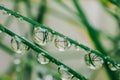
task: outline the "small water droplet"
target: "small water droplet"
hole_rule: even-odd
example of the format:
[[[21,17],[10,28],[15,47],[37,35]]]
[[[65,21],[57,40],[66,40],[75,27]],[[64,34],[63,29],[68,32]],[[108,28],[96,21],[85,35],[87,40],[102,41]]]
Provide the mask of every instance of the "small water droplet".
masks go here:
[[[23,18],[21,17],[17,19],[20,21],[23,21]]]
[[[8,16],[11,16],[10,12],[9,14],[8,12]]]
[[[36,59],[40,62],[38,63],[44,64],[48,64],[50,62],[49,59],[48,59],[41,54],[43,53],[39,54],[38,53],[38,58]]]
[[[71,47],[71,43],[67,40],[64,38],[57,36],[55,40],[55,46],[57,47],[59,51],[65,51],[63,50],[67,49]]]
[[[53,80],[53,76],[51,75],[46,75],[44,78],[44,80]]]
[[[11,16],[11,13],[9,13],[6,11],[2,10],[2,14],[5,15]]]
[[[85,62],[87,66],[91,69],[95,69],[93,70],[100,68],[103,64],[104,63],[103,59],[95,54],[91,53],[87,54],[86,53],[84,60],[85,58]]]
[[[20,59],[18,58],[17,57],[14,61],[14,65],[15,64],[17,65],[21,63]]]
[[[80,51],[80,47],[75,45],[75,47],[76,51]]]
[[[21,42],[19,39],[13,38],[11,40],[11,46],[14,51],[19,54],[23,54],[30,49],[29,48],[29,47]]]
[[[71,80],[73,77],[73,75],[69,72],[68,71],[66,68],[60,67],[59,66],[58,71],[62,80]]]
[[[118,70],[116,65],[114,65],[111,63],[109,63],[108,66],[110,69],[110,70],[114,71]]]
[[[49,32],[46,30],[39,27],[35,27],[37,28],[34,28],[34,34],[33,32],[34,36],[34,40],[36,44],[43,46],[47,44],[48,42],[52,41],[53,37],[53,35]]]
[[[55,32],[56,31],[52,31],[53,35]]]

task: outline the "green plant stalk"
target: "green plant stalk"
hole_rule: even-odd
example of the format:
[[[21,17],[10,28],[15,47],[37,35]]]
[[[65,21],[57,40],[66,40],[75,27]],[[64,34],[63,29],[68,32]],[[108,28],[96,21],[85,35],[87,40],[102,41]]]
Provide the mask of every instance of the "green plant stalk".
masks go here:
[[[4,26],[0,25],[0,30],[4,32],[12,37],[18,37],[16,38],[20,40],[20,41],[28,46],[39,54],[43,54],[40,52],[43,52],[45,57],[47,58],[52,62],[59,66],[61,66],[65,67],[68,71],[69,72],[79,79],[83,80],[87,80],[84,76],[79,73],[78,73],[69,67],[62,63],[56,59],[49,55],[50,54],[39,47],[25,39],[19,36],[6,28]]]
[[[78,14],[76,12],[75,12],[69,7],[61,0],[55,0],[56,2],[60,4],[60,6],[64,7],[64,9],[65,9],[71,13],[73,13],[71,14],[76,16],[75,14]],[[77,16],[78,17],[78,15]]]
[[[13,55],[15,52],[6,46],[2,43],[0,41],[0,48],[4,50],[6,52],[11,55]]]
[[[27,12],[26,10],[28,17],[29,17],[33,18],[31,8],[30,0],[23,0],[26,6]]]
[[[55,17],[60,18],[58,19],[62,19],[68,22],[69,23],[71,23],[75,25],[83,25],[81,24],[80,24],[78,20],[75,19],[75,16],[74,18],[69,16],[68,15],[63,13],[60,11],[50,8],[47,8],[51,11],[48,11],[48,13]]]
[[[4,21],[5,26],[8,26],[12,23],[13,19],[12,18],[14,17],[9,16],[5,22]],[[14,7],[13,5],[14,11],[18,12],[16,11],[18,11],[18,1],[20,0],[14,0]],[[2,41],[4,39],[4,35],[5,34],[1,35],[1,37],[0,41]]]
[[[120,0],[107,0],[114,4],[120,8]]]
[[[23,80],[31,80],[31,77],[32,73],[31,75],[32,71],[32,67],[30,65],[26,64],[25,63],[24,70],[25,71],[24,74]]]
[[[93,28],[89,22],[82,9],[78,2],[78,0],[72,0],[75,6],[79,13],[80,17],[80,18],[82,22],[86,27],[88,31],[90,36],[93,41],[96,48],[105,55],[107,56],[107,53],[104,49],[99,40],[99,36],[98,31]],[[104,67],[105,65],[106,70],[109,75],[110,78],[111,76],[111,80],[115,80],[113,79],[117,80],[116,77],[116,76],[113,71],[110,70],[106,62],[105,61]]]
[[[100,57],[106,62],[109,62],[113,64],[114,65],[119,65],[117,63],[110,58],[103,54],[97,50],[94,50],[76,41],[60,33],[55,31],[50,28],[39,23],[31,19],[25,17],[19,14],[4,7],[0,6],[0,10],[3,10],[7,12],[8,13],[9,13],[17,18],[21,18],[29,23],[33,24],[35,28],[36,27],[40,27],[47,30],[53,34],[54,35],[56,35],[62,37],[66,39],[71,43],[77,46],[78,46],[86,51],[88,51],[89,53],[89,51],[94,54],[95,54]]]
[[[118,21],[119,21],[119,16],[111,11],[110,10],[106,5],[105,3],[108,3],[104,0],[99,0],[99,1],[102,5],[105,10]]]
[[[82,23],[80,23],[81,20],[80,20],[81,18],[79,18],[80,17],[78,13],[73,11],[73,10],[71,10],[71,8],[68,6],[64,2],[62,2],[62,0],[54,0],[57,1],[62,7],[68,11],[73,14],[72,15],[74,15],[76,18],[79,18],[80,21],[77,20],[77,23],[76,20],[72,19],[66,17],[66,15],[62,13],[60,14],[60,12],[56,12],[56,14],[55,13],[52,13],[54,16],[61,18],[70,22],[70,23],[72,23],[76,25],[77,24],[77,25],[84,25]],[[103,36],[106,36],[110,41],[113,41],[113,39],[110,36],[105,33],[103,33],[102,31],[96,30],[99,33],[99,35],[103,35]],[[54,12],[55,10],[53,10],[51,12]],[[60,15],[62,15],[61,17]],[[85,28],[86,26],[84,26]],[[56,14],[58,14],[56,15]],[[64,16],[63,15],[64,15]],[[83,26],[82,27],[83,27]]]
[[[95,46],[101,53],[106,53],[101,44],[99,40],[99,32],[92,27],[84,13],[81,7],[78,2],[78,0],[72,0],[74,5],[78,11],[78,14],[81,21],[85,26],[86,27],[89,34],[89,35],[94,43]],[[107,54],[105,54],[105,55],[106,55]]]
[[[42,0],[41,5],[40,3],[38,13],[37,20],[36,21],[40,23],[43,23],[44,16],[46,11],[46,3],[47,1],[46,0]]]

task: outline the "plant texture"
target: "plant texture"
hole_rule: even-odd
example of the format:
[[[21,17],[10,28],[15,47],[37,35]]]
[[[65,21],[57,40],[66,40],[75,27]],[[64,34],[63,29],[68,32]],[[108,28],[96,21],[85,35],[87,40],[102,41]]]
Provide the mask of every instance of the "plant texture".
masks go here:
[[[1,1],[4,5],[0,5],[0,13],[1,18],[0,23],[0,45],[1,53],[4,54],[9,55],[10,57],[9,65],[1,75],[0,80],[100,80],[99,75],[105,80],[120,80],[120,58],[119,60],[120,54],[120,21],[119,23],[120,4],[119,0],[100,0],[96,2],[100,4],[101,8],[107,12],[109,12],[105,14],[112,16],[115,23],[117,27],[114,27],[116,33],[112,34],[106,31],[96,28],[96,25],[93,25],[86,14],[82,5],[81,4],[85,2],[81,0],[72,0],[68,1],[58,0],[21,0],[12,0],[8,1]],[[67,28],[62,26],[58,19],[57,26],[61,25],[61,27],[56,28],[51,25],[46,26],[45,22],[47,22],[46,15],[53,15],[55,18],[59,18],[64,25],[67,23],[70,25],[74,25],[77,27]],[[81,41],[75,40],[76,37],[77,36],[69,32],[76,29],[76,31],[83,31],[85,37],[87,33],[87,38],[89,42],[91,42],[92,47],[84,42],[85,38]],[[57,23],[57,19],[53,19],[53,23]],[[59,29],[63,29],[63,32],[60,32]],[[12,9],[8,8],[12,4]],[[66,32],[68,32],[69,36],[66,36]],[[59,8],[63,10],[64,11],[59,11]],[[58,5],[55,9],[54,5]],[[77,35],[83,32],[78,32]],[[82,36],[78,36],[79,39]],[[71,60],[75,60],[76,58],[76,62]],[[72,5],[73,6],[69,6],[69,4]],[[49,5],[52,4],[52,6]]]

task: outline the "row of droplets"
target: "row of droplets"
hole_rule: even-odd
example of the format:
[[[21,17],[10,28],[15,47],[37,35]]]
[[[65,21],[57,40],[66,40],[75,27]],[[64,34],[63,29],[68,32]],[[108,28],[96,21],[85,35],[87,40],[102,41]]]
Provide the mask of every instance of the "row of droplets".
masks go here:
[[[11,46],[13,50],[18,54],[16,55],[24,55],[26,52],[27,51],[29,50],[29,47],[21,42],[17,37],[15,37],[11,39]],[[59,66],[58,71],[62,80],[71,80],[73,77],[73,75],[69,72],[68,71],[65,67],[64,69],[64,66],[60,65],[62,66]],[[39,63],[44,65],[45,64],[51,63],[50,62],[50,60],[43,55],[46,55],[42,52],[37,55],[37,60]],[[15,57],[14,64],[18,66],[16,66],[16,71],[19,72],[21,68],[20,69],[19,65],[21,62],[19,57],[17,57],[16,59]]]
[[[104,60],[100,57],[95,54],[94,54],[90,52],[87,53],[89,54],[86,54],[84,58],[85,60],[85,62],[89,68],[94,70],[99,68],[102,67],[102,66],[104,62]],[[39,29],[38,27],[34,29],[34,37],[35,43],[39,45],[43,45],[47,44],[48,41],[52,41],[52,39],[49,34],[49,33],[42,29],[42,33],[41,30],[39,32],[40,27]],[[15,37],[11,39],[11,45],[14,51],[19,54],[23,54],[26,53],[27,50],[28,52],[29,48],[29,47],[21,42],[21,41],[16,35]],[[56,37],[55,40],[55,44],[57,48],[61,51],[64,51],[65,49],[70,47],[70,43],[65,39],[61,37]],[[43,53],[38,54],[37,59],[39,63],[43,64],[47,64],[51,61],[43,55],[46,55],[42,52]],[[109,68],[113,71],[119,70],[120,64],[116,65],[111,64],[113,63],[108,62]],[[72,79],[69,74],[72,74],[64,70],[64,71],[65,72],[61,71],[64,72],[59,74],[63,74],[62,77],[62,80],[66,80],[64,79],[63,78],[67,78],[65,79],[68,80]],[[69,46],[64,46],[67,45],[68,45],[69,43]],[[15,60],[18,61],[18,59]],[[51,36],[53,37],[52,34]],[[1,30],[0,32],[2,32]],[[59,70],[61,70],[60,68]]]
[[[0,10],[0,13],[4,15],[7,15],[8,17],[12,17],[10,16],[15,17],[11,15],[13,14],[6,12],[8,11],[2,10]],[[18,21],[23,21],[23,18],[21,17],[17,17]],[[19,12],[16,13],[19,14]]]
[[[52,33],[49,32],[45,29],[43,29],[39,27],[35,27],[33,33],[35,43],[41,46],[43,46],[47,44],[48,42],[52,41],[54,36],[53,37]],[[93,53],[92,54],[90,50],[87,55],[86,53],[84,60],[85,59],[86,64],[92,69],[97,69],[101,67],[103,65],[104,61],[102,58]],[[65,49],[69,49],[71,47],[71,43],[66,39],[62,37],[58,36],[56,36],[54,40],[55,46],[57,47],[59,51],[65,51]],[[112,71],[117,71],[115,70],[119,69],[119,67],[120,65],[113,65],[112,63],[108,62],[108,64],[110,68]],[[80,47],[79,46],[75,46],[76,50],[79,51],[80,49]]]
[[[50,41],[52,41],[53,37],[51,33],[50,33],[45,30],[38,27],[36,28],[34,28],[33,34],[35,43],[39,45],[45,45]],[[104,62],[104,60],[100,57],[93,53],[92,54],[90,50],[86,55],[85,53],[85,58],[84,56],[85,62],[89,68],[94,70],[99,68],[102,67],[102,66]],[[21,42],[21,40],[17,37],[15,37],[11,39],[11,45],[13,49],[16,53],[20,54],[23,53],[21,54],[27,53],[25,52],[29,50],[29,47]],[[60,51],[64,51],[64,50],[69,48],[71,44],[65,39],[61,37],[59,37],[57,36],[54,41],[55,41],[55,45],[59,50]],[[68,69],[63,68],[63,65],[61,69],[61,67],[58,68],[60,69],[58,69],[61,76],[62,80],[71,80],[73,77],[73,75],[66,70]],[[47,64],[51,61],[47,58],[46,58],[44,53],[42,52],[37,55],[37,59],[40,64]],[[109,68],[113,71],[114,71],[118,70],[120,65],[113,65],[112,63],[108,62]]]
[[[21,42],[21,40],[16,36],[14,36],[11,40],[11,46],[13,50],[17,53],[17,58],[16,56],[13,62],[16,66],[16,71],[19,72],[21,71],[21,69],[19,65],[21,62],[20,57],[19,59],[18,55],[24,55],[30,48],[28,46]],[[36,29],[35,27],[33,32],[34,36],[34,39],[35,43],[39,45],[40,46],[44,46],[49,42],[53,40],[54,36],[46,30],[38,27]],[[57,37],[55,40],[55,45],[58,49],[59,51],[63,51],[71,46],[71,44],[65,39],[61,37]],[[71,80],[73,77],[73,75],[67,71],[67,69],[62,66],[59,66],[58,71],[60,75],[62,80]],[[39,55],[38,53],[37,59],[40,64],[48,64],[50,61],[48,58],[44,57],[44,53],[40,53]],[[11,16],[11,14],[9,13],[7,13],[7,11],[2,10],[2,14],[5,15]],[[21,18],[18,18],[19,21],[23,21],[23,18],[19,17]],[[79,50],[76,46],[76,50],[78,51]],[[1,29],[0,32],[1,33],[2,33]]]
[[[53,41],[53,39],[54,39],[55,46],[58,48],[59,51],[65,51],[65,49],[67,49],[71,47],[71,43],[67,39],[65,39],[66,38],[60,37],[60,36],[55,36],[52,33],[49,32],[47,30],[39,27],[35,27],[33,32],[34,41],[37,44],[41,46],[45,46],[47,43],[49,43],[49,42]],[[54,39],[55,38],[55,39]]]
[[[52,41],[54,39],[55,46],[57,47],[59,51],[65,51],[65,49],[69,49],[71,47],[71,43],[66,39],[62,37],[58,36],[55,37],[55,40],[53,34],[49,32],[45,29],[39,27],[35,27],[33,32],[34,40],[34,41],[37,45],[44,46],[48,43]],[[104,60],[100,57],[95,54],[91,53],[87,53],[89,54],[86,54],[84,58],[85,60],[85,62],[89,68],[93,69],[97,69],[101,67],[102,67],[102,66],[104,62]],[[15,52],[19,54],[23,54],[30,49],[29,48],[29,47],[21,42],[19,39],[13,38],[11,40],[11,45],[14,51],[17,51]],[[59,67],[59,72],[61,75],[62,80],[71,80],[73,77],[73,75],[67,71],[67,69]],[[39,53],[41,54],[38,54],[38,58],[36,59],[40,62],[39,63],[43,64],[47,64],[51,61],[45,57],[44,57],[43,53]],[[113,71],[115,71],[119,69],[120,65],[120,64],[116,65],[111,64],[113,63],[108,62],[109,68]],[[5,15],[11,16],[11,14],[10,14],[5,11],[1,12]],[[78,51],[80,50],[79,46],[75,46],[76,50]],[[20,18],[18,19],[22,21],[24,19]],[[15,60],[18,62],[18,59]],[[0,33],[2,32],[1,30]],[[16,65],[16,62],[15,63]]]
[[[47,43],[51,42],[54,38],[53,34],[52,36],[52,33],[49,32],[45,29],[43,29],[39,27],[35,27],[33,32],[34,42],[39,45],[41,46],[45,46]],[[59,36],[58,35],[54,41],[55,43],[55,45],[58,49],[60,51],[65,51],[65,49],[67,49],[71,47],[71,43],[66,39]],[[2,14],[5,15],[11,16],[11,14],[6,11],[2,10]],[[20,21],[23,21],[23,18],[22,17],[18,17],[19,22]],[[75,46],[76,50],[79,51],[80,50],[78,46]]]

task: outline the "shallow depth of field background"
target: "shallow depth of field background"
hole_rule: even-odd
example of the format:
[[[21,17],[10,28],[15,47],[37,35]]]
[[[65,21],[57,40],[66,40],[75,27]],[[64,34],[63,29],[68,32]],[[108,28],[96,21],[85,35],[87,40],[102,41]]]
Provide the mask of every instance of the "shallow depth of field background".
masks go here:
[[[88,33],[83,25],[81,25],[81,23],[78,17],[77,17],[72,13],[71,13],[62,7],[61,6],[59,3],[54,0],[47,0],[46,7],[46,11],[45,11],[42,23],[43,24],[71,38],[91,48],[95,49],[95,48],[92,41],[89,36]],[[54,41],[53,41],[42,47],[50,53],[50,55],[51,55],[57,59],[70,67],[79,73],[83,74],[86,77],[91,80],[109,80],[109,78],[103,66],[102,68],[101,68],[97,70],[92,70],[87,67],[84,60],[85,51],[81,49],[78,51],[77,52],[73,44],[72,47],[64,52],[60,52],[54,45]],[[81,4],[84,11],[92,25],[94,25],[94,28],[99,29],[99,30],[105,32],[102,34],[107,34],[112,36],[116,35],[117,29],[116,30],[117,25],[114,18],[109,15],[103,8],[101,4],[96,0],[80,0],[80,4]],[[18,34],[21,36],[25,37],[29,40],[33,42],[31,34],[30,28],[32,28],[32,25],[24,21],[22,21],[16,18],[12,17],[11,18],[10,20],[6,22],[6,20],[11,16],[5,15],[3,15],[1,11],[0,14],[0,24],[5,24],[3,25],[9,24],[7,28]],[[51,78],[51,71],[57,73],[57,67],[55,64],[49,63],[51,64],[44,65],[38,64],[32,68],[31,80],[41,80],[43,79],[38,79],[38,78],[37,74],[39,70],[42,73],[44,73],[44,78],[43,80],[57,80]],[[0,75],[3,76],[7,75],[6,73],[13,64],[14,66],[13,62],[15,57],[15,55],[11,55],[7,53],[10,53],[8,52],[1,47],[0,48]],[[30,0],[31,2],[32,13],[32,17],[28,15],[26,7],[22,0],[19,3],[19,7],[18,12],[23,15],[27,17],[31,18],[35,20],[37,19],[38,12],[38,8],[41,2],[41,0]],[[1,43],[7,46],[11,49],[11,47],[10,40],[11,42],[11,37],[3,33],[0,34]],[[5,7],[10,9],[13,10],[14,0],[0,0],[0,4],[3,4]],[[111,50],[109,49],[113,48],[112,43],[104,37],[103,36],[101,40],[103,45],[106,50]],[[72,10],[76,11],[76,10],[71,0],[65,0],[64,3],[68,5]],[[33,50],[29,50],[24,57],[24,58],[30,53],[35,56],[36,56],[35,52]],[[14,72],[12,76],[16,76]],[[36,62],[38,61],[34,59],[33,61],[37,61]],[[45,77],[49,77],[49,79],[47,78]],[[3,36],[1,35],[4,35],[4,38]]]

